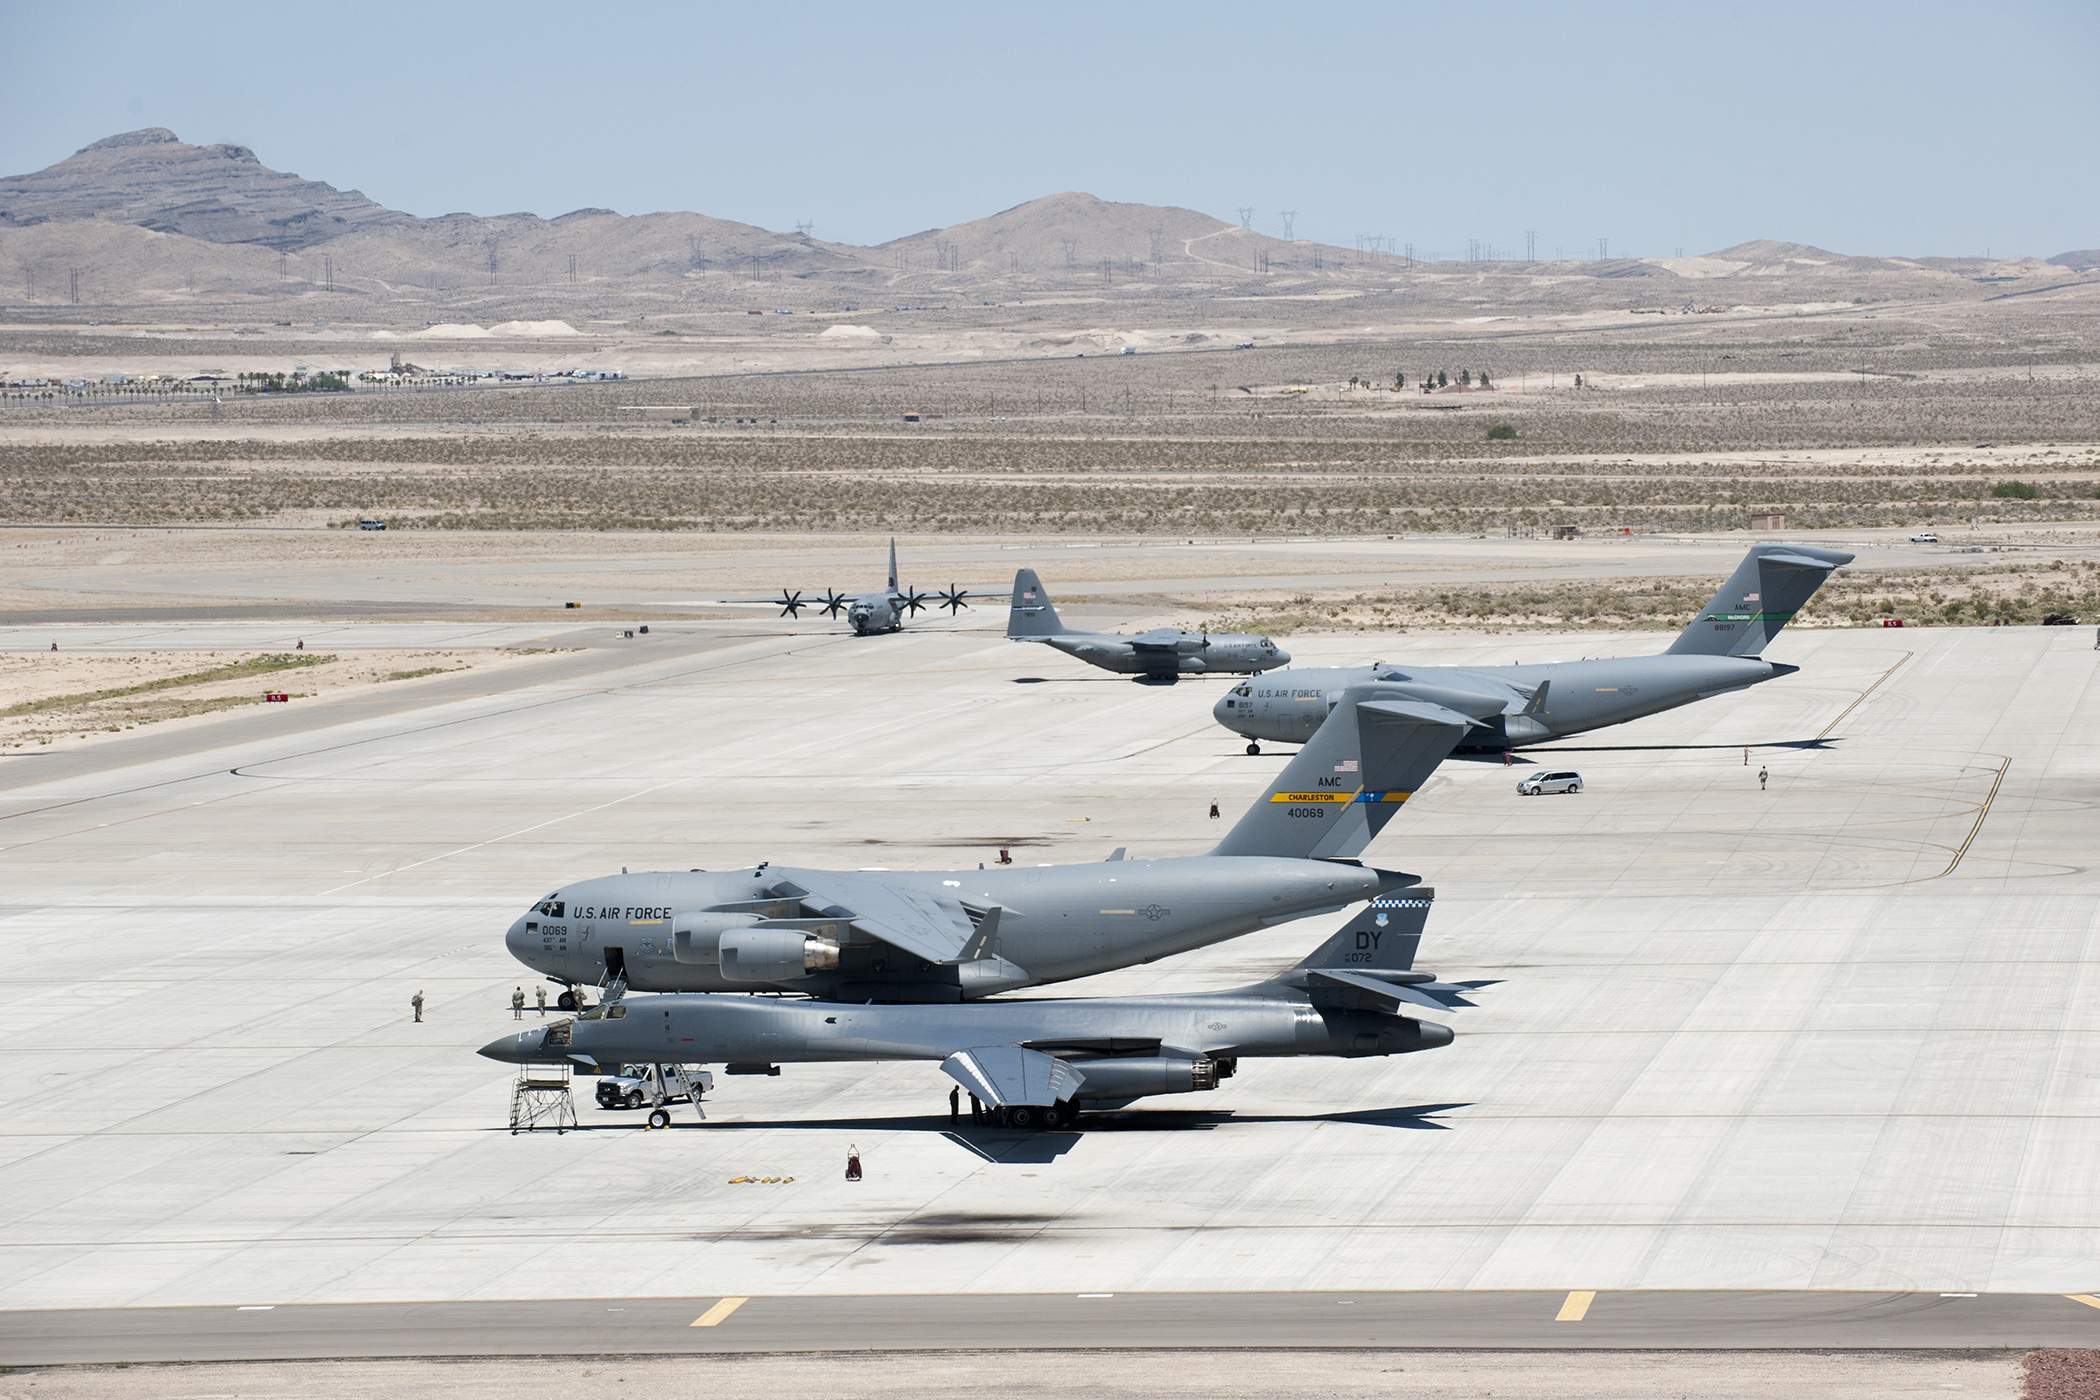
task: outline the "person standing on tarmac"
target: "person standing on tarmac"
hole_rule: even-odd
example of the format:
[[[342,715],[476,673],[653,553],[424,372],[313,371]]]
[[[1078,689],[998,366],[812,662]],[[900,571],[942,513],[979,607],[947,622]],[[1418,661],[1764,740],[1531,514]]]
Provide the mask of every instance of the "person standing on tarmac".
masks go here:
[[[951,1087],[949,1094],[949,1114],[951,1125],[959,1123],[960,1114],[960,1092],[959,1087]]]
[[[514,1014],[514,1020],[522,1020],[522,1013],[526,1002],[521,984],[514,991],[511,1001]]]
[[[1765,791],[1767,786],[1768,776],[1768,771],[1765,767],[1761,765],[1758,777],[1761,791]]]
[[[419,989],[414,994],[411,999],[414,1022],[421,1023],[423,1019],[424,999],[424,993]]]
[[[547,1001],[546,990],[543,984],[537,984],[535,990],[538,1012],[540,1016],[545,1017]]]

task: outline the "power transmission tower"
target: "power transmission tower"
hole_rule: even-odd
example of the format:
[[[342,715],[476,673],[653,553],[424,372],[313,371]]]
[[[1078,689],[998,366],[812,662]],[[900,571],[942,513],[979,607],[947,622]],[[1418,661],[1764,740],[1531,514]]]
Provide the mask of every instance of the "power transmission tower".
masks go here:
[[[1535,262],[1535,231],[1528,230],[1525,235],[1526,243],[1526,263]]]
[[[79,272],[78,268],[71,268],[69,272],[70,298],[73,303],[77,304],[79,300]]]
[[[1102,258],[1100,266],[1100,272],[1101,282],[1104,287],[1112,285],[1112,261],[1108,258]]]
[[[1285,241],[1294,241],[1294,225],[1295,211],[1280,211],[1280,217],[1283,227],[1283,237]]]
[[[1414,265],[1414,245],[1409,241],[1405,246],[1405,253],[1406,267],[1411,271]]]
[[[1238,209],[1240,225],[1244,228],[1249,226],[1251,222],[1251,217],[1254,210],[1250,205]]]
[[[1070,238],[1064,238],[1059,240],[1063,248],[1066,270],[1068,274],[1076,271],[1076,248],[1079,240]]]
[[[1156,269],[1163,263],[1164,228],[1156,227],[1148,230],[1151,249],[1151,260]]]
[[[1601,237],[1598,241],[1599,255],[1599,260],[1608,260],[1609,256],[1608,249],[1608,238]]]
[[[809,237],[814,226],[812,221],[806,221],[797,222],[794,226],[797,232],[805,238]]]
[[[323,260],[324,264],[324,282],[326,290],[331,292],[335,290],[332,265],[332,256],[324,254]]]
[[[577,281],[578,262],[576,254],[572,253],[567,256],[567,274],[569,283],[573,284]]]

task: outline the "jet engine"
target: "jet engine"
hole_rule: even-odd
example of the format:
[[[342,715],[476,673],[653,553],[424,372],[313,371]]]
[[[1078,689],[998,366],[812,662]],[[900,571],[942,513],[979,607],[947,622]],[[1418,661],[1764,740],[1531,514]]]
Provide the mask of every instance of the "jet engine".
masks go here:
[[[673,929],[673,955],[680,962],[717,966],[723,979],[740,982],[767,983],[797,980],[815,972],[835,969],[839,964],[839,944],[801,929],[765,927],[759,915],[741,912],[716,912],[681,916]]]
[[[1068,1062],[1083,1076],[1083,1084],[1074,1096],[1080,1099],[1123,1099],[1215,1089],[1220,1079],[1231,1074],[1225,1063],[1205,1056],[1193,1059],[1158,1057],[1118,1057]]]

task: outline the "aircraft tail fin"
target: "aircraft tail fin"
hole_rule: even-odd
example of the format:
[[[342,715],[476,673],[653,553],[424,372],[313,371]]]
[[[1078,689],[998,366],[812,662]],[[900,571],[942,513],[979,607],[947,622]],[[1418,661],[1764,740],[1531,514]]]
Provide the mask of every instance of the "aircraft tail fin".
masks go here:
[[[1807,602],[1833,570],[1851,562],[1855,556],[1847,552],[1790,544],[1755,544],[1729,580],[1667,650],[1672,654],[1756,656]]]
[[[1320,727],[1211,854],[1348,859],[1361,853],[1477,721],[1462,713],[1431,701],[1390,698],[1391,688],[1356,686],[1346,690]]]
[[[898,588],[898,574],[896,544],[894,537],[890,540],[889,551],[888,588],[893,594]]]
[[[1297,969],[1329,968],[1391,972],[1411,971],[1435,895],[1433,888],[1417,887],[1374,898],[1332,937],[1297,965]]]
[[[1016,573],[1006,634],[1010,639],[1031,639],[1059,635],[1066,631],[1047,593],[1034,570],[1022,567]]]

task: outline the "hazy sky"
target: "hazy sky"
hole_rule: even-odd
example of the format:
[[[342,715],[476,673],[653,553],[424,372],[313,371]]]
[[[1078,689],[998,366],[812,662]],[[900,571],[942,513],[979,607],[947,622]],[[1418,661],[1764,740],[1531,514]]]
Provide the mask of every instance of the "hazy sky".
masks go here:
[[[1613,256],[1694,253],[1766,236],[1856,253],[2043,255],[2100,244],[2100,2],[1688,4],[1186,5],[601,5],[97,7],[0,0],[0,172],[34,171],[116,131],[164,125],[189,142],[246,144],[268,165],[351,189],[410,213],[689,209],[781,230],[810,219],[819,237],[866,244],[987,214],[1047,193],[1081,189],[1112,200],[1181,205],[1281,234],[1280,210],[1296,210],[1295,233],[1346,246],[1368,233],[1456,257],[1476,238],[1509,257],[1535,229],[1539,256],[1584,256],[1606,237]]]

